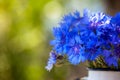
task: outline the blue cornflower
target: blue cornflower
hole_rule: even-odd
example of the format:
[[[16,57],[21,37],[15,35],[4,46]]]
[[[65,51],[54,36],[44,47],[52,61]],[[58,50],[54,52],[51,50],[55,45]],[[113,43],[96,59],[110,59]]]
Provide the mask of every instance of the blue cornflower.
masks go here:
[[[93,14],[91,17],[90,15],[90,19],[91,27],[97,27],[106,25],[110,23],[111,17],[106,15],[107,14],[101,13],[97,13]]]
[[[120,26],[120,12],[118,13],[113,17],[112,16],[111,23],[115,25],[117,26],[115,27]]]
[[[105,58],[105,61],[109,67],[112,66],[118,67],[118,58],[117,58],[114,56],[110,57]]]
[[[53,32],[55,39],[51,41],[51,45],[55,46],[53,47],[53,51],[54,50],[58,53],[62,54],[66,47],[65,48],[67,41],[68,43],[69,38],[72,38],[73,34],[74,36],[74,31],[71,31],[74,26],[74,23],[76,23],[80,17],[79,14],[79,12],[74,12],[76,13],[65,15],[67,16],[64,16],[61,22],[61,24],[60,22],[58,27],[53,28]]]
[[[113,66],[118,67],[118,58],[114,55],[113,55],[111,50],[104,50],[103,53],[103,55],[102,55],[104,58],[105,63],[109,66]]]
[[[52,66],[56,63],[57,57],[57,56],[55,52],[51,51],[50,54],[50,56],[46,67],[45,68],[49,71],[54,67]]]
[[[77,45],[77,44],[71,47],[71,48],[67,54],[69,62],[72,62],[70,63],[76,65],[79,64],[80,62],[84,62],[86,59],[84,55],[84,48],[82,47],[79,46],[81,45]]]
[[[118,44],[114,46],[114,52],[113,52],[116,57],[119,58],[120,58],[120,44]]]

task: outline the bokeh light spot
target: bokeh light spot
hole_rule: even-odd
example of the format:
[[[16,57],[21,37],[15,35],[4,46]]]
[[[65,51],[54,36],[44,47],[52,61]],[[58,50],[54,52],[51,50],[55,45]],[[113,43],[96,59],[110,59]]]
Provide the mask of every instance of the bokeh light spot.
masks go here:
[[[55,1],[50,1],[52,2],[47,3],[44,8],[44,12],[43,10],[45,16],[50,19],[56,19],[60,17],[62,13],[63,9],[61,4],[59,2]]]

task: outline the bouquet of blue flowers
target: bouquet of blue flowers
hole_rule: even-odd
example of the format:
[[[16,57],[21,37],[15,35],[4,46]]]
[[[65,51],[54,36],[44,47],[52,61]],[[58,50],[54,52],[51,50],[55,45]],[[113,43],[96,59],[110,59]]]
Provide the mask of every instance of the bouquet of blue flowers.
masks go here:
[[[84,16],[80,16],[80,13],[77,11],[73,13],[70,13],[64,16],[58,26],[53,28],[53,32],[54,38],[50,43],[53,47],[52,51],[50,53],[50,57],[48,61],[48,63],[46,67],[47,70],[51,70],[55,63],[56,64],[59,60],[63,59],[65,59],[69,62],[74,65],[80,64],[81,62],[85,62],[87,61],[89,65],[88,66],[88,67],[93,68],[105,68],[116,69],[120,69],[120,63],[119,65],[120,59],[120,13],[118,13],[114,16],[111,16],[101,12],[95,13],[89,14],[91,13],[87,10],[84,10],[83,15]]]

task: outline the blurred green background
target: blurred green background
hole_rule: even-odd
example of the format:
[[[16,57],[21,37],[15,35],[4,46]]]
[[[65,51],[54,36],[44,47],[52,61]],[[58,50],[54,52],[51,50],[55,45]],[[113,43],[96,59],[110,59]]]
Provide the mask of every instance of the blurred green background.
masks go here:
[[[86,74],[80,67],[82,66],[63,65],[65,66],[60,67],[56,67],[50,72],[46,71],[45,68],[49,55],[49,53],[52,47],[50,46],[49,45],[49,41],[54,38],[53,37],[51,31],[52,31],[52,27],[57,25],[63,15],[76,10],[81,11],[81,15],[84,8],[88,8],[92,11],[104,11],[103,4],[102,6],[101,0],[0,0],[0,80],[76,80],[74,79],[81,76],[80,74],[84,75]]]

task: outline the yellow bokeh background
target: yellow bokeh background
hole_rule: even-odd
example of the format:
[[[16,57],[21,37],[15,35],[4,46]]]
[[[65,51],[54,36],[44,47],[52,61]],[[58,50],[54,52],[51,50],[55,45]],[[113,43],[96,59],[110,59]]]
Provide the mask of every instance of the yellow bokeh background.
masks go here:
[[[68,13],[76,10],[81,11],[81,15],[84,8],[87,8],[93,11],[104,11],[104,9],[102,5],[100,0],[0,0],[0,80],[73,80],[78,77],[79,77],[77,73],[73,71],[75,71],[79,70],[79,66],[75,67],[74,67],[70,65],[65,65],[61,67],[59,67],[53,68],[52,72],[45,71],[45,67],[47,63],[47,58],[49,57],[49,53],[52,48],[49,44],[49,40],[53,39],[52,32],[52,27],[56,26],[63,16]]]

